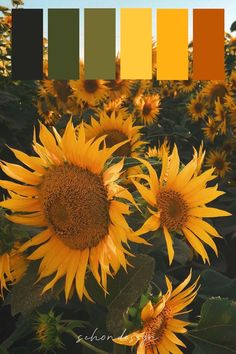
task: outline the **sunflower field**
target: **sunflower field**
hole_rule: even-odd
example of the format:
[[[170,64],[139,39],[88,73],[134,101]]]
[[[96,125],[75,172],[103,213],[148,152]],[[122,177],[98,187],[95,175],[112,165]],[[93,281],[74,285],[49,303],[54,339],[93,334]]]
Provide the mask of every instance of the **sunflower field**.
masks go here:
[[[236,23],[232,24],[230,33],[225,33],[225,81],[194,81],[192,77],[192,43],[189,44],[189,79],[185,81],[157,81],[154,63],[152,80],[121,80],[119,56],[116,62],[116,81],[86,80],[83,75],[84,63],[80,62],[81,78],[76,81],[60,81],[47,79],[47,39],[44,40],[44,79],[40,81],[11,81],[11,10],[0,6],[0,263],[0,353],[24,354],[36,352],[42,353],[159,354],[230,354],[236,353],[236,159]],[[23,0],[12,0],[13,7],[23,6]],[[156,62],[156,43],[153,43],[153,63]]]

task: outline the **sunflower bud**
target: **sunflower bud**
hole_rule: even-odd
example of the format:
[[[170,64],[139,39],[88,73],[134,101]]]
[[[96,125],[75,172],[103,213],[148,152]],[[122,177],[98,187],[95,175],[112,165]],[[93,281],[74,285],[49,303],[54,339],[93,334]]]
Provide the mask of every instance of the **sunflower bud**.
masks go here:
[[[56,317],[54,313],[52,310],[47,314],[41,314],[39,313],[36,321],[35,324],[36,340],[40,343],[40,349],[47,351],[49,351],[55,349],[63,348],[63,344],[60,337],[61,337],[61,324],[60,326],[61,315],[57,316]]]

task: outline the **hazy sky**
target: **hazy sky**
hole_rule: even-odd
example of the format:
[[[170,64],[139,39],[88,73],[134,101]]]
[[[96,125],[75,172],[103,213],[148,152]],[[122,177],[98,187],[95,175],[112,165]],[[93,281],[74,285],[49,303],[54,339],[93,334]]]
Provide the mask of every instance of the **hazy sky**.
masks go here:
[[[25,8],[44,8],[44,33],[47,37],[47,8],[79,8],[82,10],[89,7],[96,8],[111,8],[134,7],[141,8],[139,7],[153,8],[153,38],[156,39],[156,31],[155,12],[156,8],[189,8],[189,39],[192,40],[192,8],[225,8],[225,28],[228,32],[231,25],[236,19],[236,0],[158,0],[99,0],[29,0],[25,0]],[[83,51],[83,36],[84,38],[83,29],[83,10],[80,13],[80,31],[81,55]],[[119,48],[119,10],[116,14],[117,18],[117,48]],[[11,2],[10,0],[0,0],[1,5],[10,6]]]

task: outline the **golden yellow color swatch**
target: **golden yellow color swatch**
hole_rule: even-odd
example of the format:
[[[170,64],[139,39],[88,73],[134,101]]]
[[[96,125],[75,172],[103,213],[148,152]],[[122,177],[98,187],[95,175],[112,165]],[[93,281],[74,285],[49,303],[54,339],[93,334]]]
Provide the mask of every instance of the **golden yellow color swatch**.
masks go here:
[[[188,9],[158,9],[157,12],[157,80],[188,80]]]
[[[152,9],[134,8],[122,8],[120,15],[121,20],[120,25],[121,36],[120,41],[120,51],[121,79],[152,79]]]

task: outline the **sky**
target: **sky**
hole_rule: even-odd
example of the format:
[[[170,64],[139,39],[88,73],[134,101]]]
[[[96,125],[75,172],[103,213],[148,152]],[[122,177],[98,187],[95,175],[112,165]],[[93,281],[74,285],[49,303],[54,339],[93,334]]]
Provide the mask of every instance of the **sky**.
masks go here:
[[[80,8],[80,33],[81,55],[83,56],[84,31],[83,30],[84,25],[83,20],[83,8],[114,8],[118,9],[116,15],[117,19],[116,24],[116,34],[117,32],[116,45],[118,51],[120,38],[119,35],[119,8],[127,7],[144,8],[153,8],[153,37],[156,41],[156,29],[155,13],[157,8],[185,8],[189,9],[189,40],[192,40],[192,28],[193,24],[192,19],[192,8],[225,8],[225,30],[228,31],[231,25],[236,19],[236,0],[25,0],[24,8],[44,8],[44,34],[47,38],[47,8]],[[1,5],[11,7],[11,0],[0,0]]]

